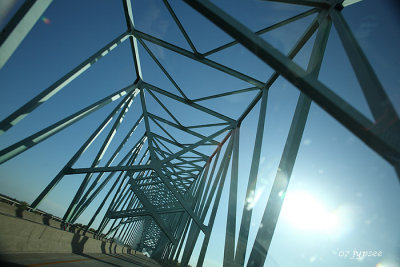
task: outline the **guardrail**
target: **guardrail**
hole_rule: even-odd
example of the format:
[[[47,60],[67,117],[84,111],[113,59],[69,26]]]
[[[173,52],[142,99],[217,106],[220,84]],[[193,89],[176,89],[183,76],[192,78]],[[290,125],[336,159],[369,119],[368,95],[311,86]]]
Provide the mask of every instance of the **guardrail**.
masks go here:
[[[45,216],[52,220],[57,221],[70,227],[73,226],[73,227],[77,227],[79,229],[85,230],[86,233],[89,233],[93,235],[93,237],[98,237],[96,238],[102,239],[102,238],[106,239],[104,235],[99,235],[94,232],[89,230],[90,229],[85,229],[85,227],[78,225],[65,222],[63,219],[57,216],[48,213],[39,209],[34,209],[29,206],[26,206],[26,211],[28,211],[37,214],[41,216]],[[20,206],[24,205],[23,203],[16,200],[11,199],[4,196],[0,195],[0,201],[6,203],[7,203],[13,206]],[[66,227],[64,227],[63,230],[66,230]]]

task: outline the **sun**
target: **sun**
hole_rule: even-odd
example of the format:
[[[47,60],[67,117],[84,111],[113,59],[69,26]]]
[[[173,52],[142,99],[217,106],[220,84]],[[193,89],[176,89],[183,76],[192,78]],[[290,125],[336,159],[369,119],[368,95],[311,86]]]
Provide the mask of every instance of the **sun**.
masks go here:
[[[311,195],[310,193],[301,191],[297,192],[291,192],[286,195],[283,205],[281,215],[283,219],[295,227],[301,230],[305,230],[323,232],[330,233],[337,230],[339,219],[336,213],[327,209],[322,202]]]

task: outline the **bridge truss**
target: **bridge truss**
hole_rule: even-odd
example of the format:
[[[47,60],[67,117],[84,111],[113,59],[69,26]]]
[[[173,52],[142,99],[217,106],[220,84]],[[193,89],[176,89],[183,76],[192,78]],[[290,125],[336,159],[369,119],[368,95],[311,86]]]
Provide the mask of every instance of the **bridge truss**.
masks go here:
[[[311,103],[318,105],[394,167],[399,175],[400,165],[399,119],[396,111],[341,13],[348,1],[332,0],[272,0],[278,2],[307,6],[309,10],[254,32],[210,1],[184,1],[190,6],[232,37],[233,41],[204,53],[200,53],[185,29],[185,22],[180,20],[167,0],[161,0],[192,50],[188,50],[136,29],[134,25],[134,13],[129,0],[123,0],[127,30],[6,118],[0,124],[1,134],[9,130],[35,110],[123,42],[130,42],[137,78],[132,84],[17,142],[0,151],[0,163],[4,163],[105,106],[114,103],[115,107],[38,196],[30,207],[36,208],[64,177],[84,173],[83,179],[62,219],[73,224],[103,190],[108,190],[87,224],[89,228],[102,211],[107,210],[97,229],[98,234],[105,234],[137,249],[145,249],[162,261],[180,260],[184,267],[188,264],[200,233],[204,235],[197,265],[203,265],[218,209],[227,209],[224,255],[224,266],[244,266],[246,252],[250,253],[247,266],[260,266],[264,264],[277,222],[302,138]],[[280,75],[294,85],[300,93],[276,175],[253,246],[248,244],[252,213],[252,200],[255,194],[263,139],[269,90]],[[191,88],[180,88],[167,67],[159,61],[147,44],[158,46],[206,66],[214,71],[224,73],[249,84],[247,88],[192,99],[184,92]],[[332,24],[336,28],[374,118],[373,122],[317,79],[319,74]],[[0,67],[4,65],[52,1],[26,1],[1,34]],[[257,124],[245,198],[239,232],[236,231],[240,129],[242,123],[252,111],[257,113]],[[275,71],[265,83],[210,59],[211,55],[225,50],[240,43]],[[286,56],[259,36],[309,16],[315,17]],[[199,103],[247,92],[257,92],[239,117],[232,118],[224,114],[224,107],[210,109]],[[174,87],[175,92],[153,85],[143,77],[138,47],[139,43]],[[194,111],[204,113],[216,120],[213,124],[194,117],[192,126],[182,122],[174,109],[168,108],[165,99]],[[76,162],[100,135],[106,136],[90,166],[83,168],[73,167]],[[315,34],[315,38],[307,68],[303,69],[292,60]],[[112,141],[119,127],[123,123],[131,125],[131,129],[119,144]],[[148,103],[149,99],[160,106],[167,116],[157,115]],[[220,205],[223,187],[229,188],[227,208]],[[140,113],[136,121],[123,120],[131,108]],[[131,139],[135,144],[121,157],[120,153]],[[101,161],[105,152],[113,151],[107,162]],[[186,135],[188,142],[178,140],[181,135]],[[197,129],[208,129],[207,135]],[[137,131],[142,126],[144,133]]]

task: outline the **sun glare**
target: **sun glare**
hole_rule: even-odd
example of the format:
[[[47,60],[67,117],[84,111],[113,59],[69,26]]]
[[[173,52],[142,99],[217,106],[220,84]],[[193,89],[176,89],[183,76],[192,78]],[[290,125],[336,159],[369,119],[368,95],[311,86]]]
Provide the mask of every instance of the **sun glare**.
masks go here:
[[[320,231],[329,233],[334,232],[337,228],[339,222],[338,217],[335,213],[328,210],[324,206],[322,202],[315,198],[311,194],[304,192],[292,192],[286,195],[282,209],[282,217],[289,223],[295,227],[304,230]]]

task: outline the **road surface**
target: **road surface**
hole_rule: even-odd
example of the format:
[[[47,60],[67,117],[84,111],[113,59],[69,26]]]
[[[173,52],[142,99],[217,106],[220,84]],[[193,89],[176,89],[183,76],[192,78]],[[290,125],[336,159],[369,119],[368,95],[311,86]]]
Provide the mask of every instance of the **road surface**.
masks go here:
[[[81,266],[85,267],[94,266],[129,266],[134,267],[138,266],[143,267],[157,267],[162,266],[154,260],[146,256],[137,254],[133,255],[127,254],[84,254],[62,253],[21,253],[15,254],[4,254],[0,255],[0,266],[77,266]]]

